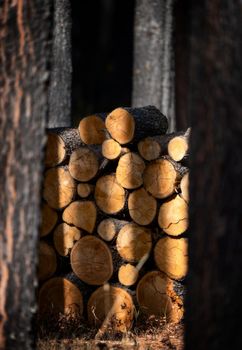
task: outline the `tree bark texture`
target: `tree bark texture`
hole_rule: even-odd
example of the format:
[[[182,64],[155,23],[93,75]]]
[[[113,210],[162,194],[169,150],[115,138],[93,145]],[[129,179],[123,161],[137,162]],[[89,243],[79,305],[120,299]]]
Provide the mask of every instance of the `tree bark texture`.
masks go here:
[[[71,127],[71,79],[72,69],[71,46],[71,17],[70,0],[54,0],[54,15],[53,38],[52,48],[51,67],[51,75],[49,91],[49,99],[48,126],[49,128],[62,127]]]
[[[242,142],[242,92],[241,88],[242,74],[241,62],[242,52],[242,10],[241,1],[211,1],[207,0],[202,2],[189,1],[190,8],[189,17],[191,21],[190,84],[188,94],[189,114],[192,122],[190,187],[191,192],[190,211],[190,224],[189,269],[186,322],[186,349],[201,349],[213,350],[233,348],[240,349],[242,345],[241,325],[242,303],[241,293],[242,287],[241,269],[242,263],[242,249],[241,228],[242,208],[241,204],[242,192],[242,160],[241,156]]]
[[[169,131],[175,131],[175,101],[173,44],[173,4],[174,0],[137,0],[136,3],[134,32],[134,59],[133,82],[133,87],[132,104],[134,107],[148,105],[155,105],[164,114],[168,117],[169,125]]]
[[[36,307],[35,297],[36,277],[36,264],[38,233],[38,229],[40,217],[40,190],[47,109],[47,99],[46,86],[48,79],[49,42],[51,18],[50,6],[51,2],[47,0],[31,0],[27,1],[19,0],[12,2],[6,0],[0,2],[0,36],[1,40],[0,51],[0,162],[1,175],[0,180],[0,319],[0,349],[31,349],[33,341],[32,320]]]

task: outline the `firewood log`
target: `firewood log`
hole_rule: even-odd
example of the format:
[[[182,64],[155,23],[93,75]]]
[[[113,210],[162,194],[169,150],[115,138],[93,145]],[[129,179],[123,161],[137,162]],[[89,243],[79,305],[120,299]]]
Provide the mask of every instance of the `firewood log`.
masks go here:
[[[183,316],[184,311],[182,299],[178,296],[176,294],[173,288],[173,281],[169,278],[163,273],[159,271],[150,271],[140,280],[137,286],[136,291],[136,295],[139,306],[141,311],[147,315],[153,315],[165,317],[168,322],[179,322]]]
[[[145,169],[143,178],[144,184],[144,188],[151,194],[156,198],[162,199],[168,197],[173,194],[178,186],[180,180],[186,168],[183,167],[179,164],[175,162],[168,158],[165,157],[154,161],[147,165]]]
[[[144,188],[139,188],[141,189],[136,190],[129,194],[128,201],[128,207],[130,216],[137,224],[142,225],[148,225],[152,223],[156,216],[157,210],[157,203],[156,199],[147,192]]]
[[[135,189],[139,187],[143,184],[143,173],[145,169],[145,164],[141,157],[137,154],[132,152],[129,152],[121,157],[119,160],[116,171],[116,178],[118,183],[123,187],[127,189]]]
[[[183,279],[186,276],[188,267],[188,244],[186,238],[182,238],[178,239],[170,237],[162,237],[157,243],[154,249],[154,259],[157,266],[161,271],[165,273],[171,278],[179,280]]]
[[[90,285],[100,285],[106,283],[111,277],[113,273],[113,266],[112,255],[107,245],[100,239],[91,235],[87,235],[80,239],[74,246],[71,252],[71,266],[74,273],[84,282]]]
[[[55,209],[62,209],[68,205],[74,198],[76,193],[76,183],[70,174],[67,166],[59,166],[61,167],[51,168],[45,172],[44,183],[43,198],[45,199],[49,206]]]
[[[118,142],[111,138],[106,140],[102,143],[102,153],[104,157],[110,160],[115,160],[119,158],[123,155],[130,152],[130,149],[126,147],[122,147]]]
[[[59,314],[59,313],[71,316],[81,316],[83,312],[83,299],[82,294],[78,287],[72,282],[65,278],[61,277],[54,277],[43,284],[40,290],[39,295],[39,312],[46,315]]]
[[[132,325],[134,314],[134,306],[133,302],[132,297],[125,289],[106,284],[98,288],[91,296],[88,302],[87,309],[89,323],[92,325],[99,326],[99,334],[103,334],[108,331],[118,332],[122,332],[126,333],[130,329]]]
[[[129,264],[125,264],[121,265],[118,271],[118,279],[121,284],[125,286],[129,286],[133,285],[137,282],[139,275],[139,271],[136,266],[132,265],[128,263]]]
[[[130,262],[139,262],[144,256],[149,255],[151,250],[152,244],[152,237],[151,230],[145,227],[139,226],[134,223],[130,223],[121,228],[118,234],[116,242],[117,251],[124,260]]]
[[[127,225],[129,223],[128,221],[120,220],[112,218],[109,218],[102,220],[99,224],[97,228],[97,232],[102,239],[109,242],[110,241],[112,241],[117,235],[123,226]]]
[[[81,237],[82,233],[79,229],[74,226],[71,226],[65,223],[60,223],[55,229],[53,235],[53,239],[54,245],[56,250],[60,256],[68,256],[76,241],[78,241]]]
[[[105,123],[106,127],[112,138],[119,142],[121,144],[126,144],[132,141],[134,143],[148,135],[151,136],[166,133],[168,125],[167,119],[156,107],[152,106],[145,106],[147,107],[135,108],[128,108],[124,107],[113,110],[107,117]]]
[[[38,278],[41,282],[53,276],[57,268],[57,261],[56,254],[53,248],[48,244],[44,241],[40,241],[39,244],[39,253],[38,274]]]
[[[185,200],[178,195],[175,195],[164,202],[160,207],[158,217],[158,223],[161,229],[166,233],[173,236],[177,236],[183,233],[187,230],[188,226],[188,206]]]
[[[106,175],[99,178],[96,183],[95,192],[94,196],[97,205],[104,213],[109,214],[117,214],[121,211],[125,209],[127,198],[127,194],[124,188],[117,182],[115,174],[109,174],[111,175]]]
[[[181,192],[180,195],[188,204],[189,200],[189,172],[187,172],[182,178],[180,184],[180,188]]]
[[[53,167],[60,164],[65,161],[68,156],[70,156],[73,151],[81,146],[82,144],[79,134],[77,129],[71,128],[56,128],[52,129],[47,129],[47,142],[45,156],[45,167]]]
[[[182,134],[171,139],[168,144],[168,153],[171,158],[176,161],[180,161],[186,156],[187,156],[189,145],[190,127],[186,132]]]
[[[97,216],[97,212],[95,204],[93,201],[84,200],[82,201],[78,200],[80,201],[75,201],[71,203],[68,207],[66,207],[62,215],[62,220],[68,224],[73,225],[88,232],[88,233],[92,233],[95,227],[96,223]]]
[[[106,137],[106,131],[104,119],[105,119],[106,114],[100,113],[101,114],[96,114],[88,116],[84,118],[80,121],[79,126],[78,128],[81,140],[86,144],[90,145],[93,144],[102,144]]]
[[[41,209],[42,218],[41,219],[40,233],[40,237],[43,237],[49,234],[55,226],[57,222],[58,218],[58,215],[55,210],[52,209],[48,204],[44,203],[43,202]]]
[[[77,186],[77,192],[78,196],[82,198],[86,198],[88,197],[94,192],[95,186],[91,184],[87,183],[79,183]]]

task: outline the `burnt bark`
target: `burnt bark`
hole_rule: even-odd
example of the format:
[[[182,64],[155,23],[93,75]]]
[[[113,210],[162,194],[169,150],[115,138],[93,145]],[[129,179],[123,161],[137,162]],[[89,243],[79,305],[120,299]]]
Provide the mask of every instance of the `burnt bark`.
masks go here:
[[[189,1],[190,10],[189,17],[191,21],[190,82],[188,97],[189,115],[192,121],[190,191],[191,189],[190,214],[190,239],[189,257],[190,265],[189,270],[187,304],[186,349],[201,349],[213,350],[233,348],[240,349],[242,345],[241,325],[242,303],[241,293],[242,283],[241,275],[242,257],[241,221],[242,215],[242,208],[241,204],[242,188],[241,176],[242,172],[242,160],[241,156],[242,142],[242,92],[241,88],[242,74],[241,62],[242,52],[242,14],[241,1],[211,1],[207,0],[202,2]]]
[[[167,116],[169,123],[169,131],[174,131],[176,126],[175,123],[175,108],[174,63],[173,40],[173,6],[174,0],[137,0],[136,3],[134,32],[134,60],[132,105],[136,107],[150,104],[154,105],[158,108]]]
[[[19,0],[12,2],[6,0],[0,3],[0,35],[1,39],[0,52],[0,77],[1,81],[0,90],[0,165],[1,172],[0,183],[0,324],[0,349],[32,349],[33,343],[32,319],[36,309],[35,288],[37,283],[36,276],[36,266],[38,231],[40,216],[40,190],[47,109],[47,99],[46,86],[48,79],[48,65],[50,49],[48,44],[50,35],[51,13],[49,0],[23,1]]]
[[[70,0],[52,0],[54,3],[54,14],[53,37],[52,49],[51,66],[51,75],[49,91],[49,99],[48,126],[49,128],[62,127],[71,127],[71,87],[72,79],[71,81],[72,70],[71,47],[71,17]]]

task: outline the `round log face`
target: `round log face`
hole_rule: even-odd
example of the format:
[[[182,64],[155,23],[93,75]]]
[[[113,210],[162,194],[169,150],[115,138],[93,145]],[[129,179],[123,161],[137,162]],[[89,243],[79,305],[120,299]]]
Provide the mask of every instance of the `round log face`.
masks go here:
[[[173,159],[176,161],[180,161],[183,159],[187,152],[188,148],[188,143],[186,138],[185,137],[177,136],[170,140],[170,141],[168,144],[168,153],[172,159]]]
[[[75,242],[79,240],[81,238],[81,234],[80,230],[73,226],[71,226],[65,223],[60,223],[56,228],[53,235],[54,243],[54,245],[58,253],[62,256],[67,256],[70,252]]]
[[[100,285],[107,282],[111,277],[113,273],[113,269],[112,256],[110,251],[108,247],[104,242],[97,238],[92,236],[85,236],[78,241],[73,248],[71,252],[71,265],[74,272],[82,281],[88,284],[93,285]]]
[[[43,281],[51,277],[55,272],[57,267],[57,263],[56,254],[53,248],[45,242],[41,241],[40,243],[39,241],[39,254],[38,273],[38,277],[39,281]]]
[[[122,108],[118,108],[114,110],[107,116],[105,123],[106,127],[113,139],[114,139],[120,143],[120,144],[124,144],[128,143],[132,140],[134,136],[135,126],[135,121],[133,117],[129,112]]]
[[[50,132],[47,136],[47,140],[45,158],[45,166],[47,167],[51,167],[55,166],[59,164],[64,160],[66,155],[65,144],[61,137],[55,134],[51,133]]]
[[[183,199],[187,202],[189,202],[189,174],[188,172],[182,177],[180,185],[181,193],[182,194],[180,194]]]
[[[96,290],[91,296],[88,302],[87,310],[88,312],[88,318],[89,322],[93,325],[99,326],[101,332],[105,333],[105,331],[111,331],[127,332],[131,328],[133,320],[134,312],[134,307],[132,298],[128,292],[121,288],[114,287],[109,285],[104,285]]]
[[[73,283],[68,280],[64,278],[59,277],[55,277],[47,281],[42,287],[39,294],[39,312],[42,314],[58,314],[73,315],[73,316],[77,315],[81,316],[83,312],[83,299],[82,295],[80,291]]]
[[[107,175],[98,179],[95,189],[95,199],[98,206],[104,213],[111,214],[115,214],[119,212],[124,208],[125,202],[125,191],[122,186],[118,184],[116,180],[115,175]]]
[[[49,234],[55,226],[57,222],[58,218],[58,216],[56,212],[50,207],[45,203],[42,206],[42,211],[41,209],[42,217],[40,231],[40,237],[43,237]]]
[[[71,155],[69,163],[69,169],[71,176],[75,179],[79,181],[83,181],[83,182],[91,180],[97,173],[99,166],[99,164],[98,159],[96,155],[93,151],[86,147],[81,147],[73,152]]]
[[[119,143],[116,141],[112,139],[107,139],[109,140],[105,140],[102,145],[102,153],[104,157],[108,159],[113,160],[118,158],[120,154],[122,149]]]
[[[115,225],[112,219],[108,218],[101,221],[101,222],[98,226],[97,230],[100,237],[106,241],[111,241],[115,236],[116,232]]]
[[[138,144],[138,149],[140,154],[145,160],[150,161],[157,159],[159,157],[161,150],[161,148],[158,142],[157,142],[151,138],[148,137],[143,140],[141,140]]]
[[[185,277],[187,273],[188,267],[188,246],[187,239],[183,238],[177,239],[169,237],[164,237],[159,240],[156,245],[154,251],[154,258],[157,266],[160,270],[164,272],[170,277],[174,279],[181,279]]]
[[[158,316],[165,317],[167,321],[172,322],[179,322],[183,316],[183,307],[172,301],[170,295],[172,292],[172,281],[160,271],[151,271],[144,276],[139,282],[136,291],[137,300],[142,312],[148,315],[154,315]]]
[[[186,202],[177,194],[174,198],[172,198],[161,205],[160,207],[158,219],[158,223],[164,232],[168,234],[173,236],[177,236],[183,233],[187,230],[188,226],[188,206]]]
[[[76,192],[76,184],[74,180],[71,176],[67,168],[65,167],[58,167],[56,168],[52,168],[46,171],[44,181],[44,189],[43,196],[46,201],[49,205],[51,207],[55,209],[61,209],[67,206],[73,199]]]
[[[150,193],[156,198],[162,199],[167,197],[174,193],[176,185],[177,179],[177,172],[171,162],[165,159],[159,159],[154,161],[147,166],[144,172],[144,186],[146,190]]]
[[[86,144],[102,144],[102,143],[105,139],[105,124],[101,117],[100,117],[96,115],[92,115],[86,117],[82,119],[79,125],[79,131],[81,140]]]
[[[143,173],[145,168],[145,164],[141,157],[133,152],[129,152],[121,157],[118,163],[118,165],[116,171],[116,178],[118,183],[123,187],[127,189],[134,189],[140,187],[143,183]]]
[[[152,242],[151,231],[147,228],[139,226],[134,223],[129,223],[122,228],[117,236],[117,240],[116,244],[118,252],[123,259],[129,262],[139,262],[145,255],[149,254],[152,246]]]
[[[132,192],[129,196],[128,201],[128,205],[129,213],[131,217],[137,224],[142,225],[147,225],[151,223],[154,219],[156,215],[157,207],[157,203],[156,199],[152,196],[143,188],[142,188]]]
[[[90,201],[73,201],[64,211],[62,217],[65,222],[71,225],[75,225],[75,226],[84,230],[90,233],[92,233],[94,229],[96,224],[97,212],[94,202]]]
[[[138,269],[134,266],[130,264],[125,264],[127,265],[122,265],[119,269],[118,274],[118,278],[120,283],[126,286],[130,286],[135,284],[138,278],[139,274],[139,273]]]
[[[79,183],[77,186],[77,192],[79,196],[79,197],[83,198],[87,198],[93,191],[94,189],[94,185],[89,184],[85,183]]]

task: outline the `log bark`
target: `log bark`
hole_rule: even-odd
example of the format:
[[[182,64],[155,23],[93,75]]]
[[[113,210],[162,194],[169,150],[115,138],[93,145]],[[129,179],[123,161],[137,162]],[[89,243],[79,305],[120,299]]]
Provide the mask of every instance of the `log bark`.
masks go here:
[[[134,58],[133,83],[132,106],[137,107],[148,104],[152,104],[158,108],[168,117],[169,123],[169,131],[174,131],[176,127],[175,114],[175,93],[174,78],[175,74],[174,69],[173,28],[173,8],[174,0],[138,0],[136,3],[134,33]]]
[[[50,207],[45,203],[43,203],[41,208],[41,212],[42,216],[40,230],[40,237],[43,237],[49,234],[54,228],[58,220],[58,215],[56,211]]]
[[[143,173],[145,169],[145,164],[141,157],[137,154],[133,152],[129,152],[121,157],[119,160],[116,170],[116,178],[118,183],[123,187],[127,189],[134,189],[140,187],[143,183]]]
[[[76,241],[78,241],[81,237],[82,233],[80,230],[73,226],[71,226],[65,223],[60,223],[55,229],[53,235],[53,239],[54,245],[56,250],[60,256],[68,256],[74,245]]]
[[[156,216],[157,212],[157,203],[156,199],[147,192],[144,188],[139,188],[141,189],[136,190],[129,194],[128,201],[128,207],[130,216],[134,222],[135,222],[140,225],[147,225],[151,224],[154,220]]]
[[[106,127],[112,138],[120,143],[121,145],[126,144],[131,142],[136,143],[141,139],[147,136],[151,136],[159,134],[165,134],[168,126],[167,119],[156,107],[152,106],[146,106],[139,108],[126,108],[128,107],[117,108],[110,113],[107,117],[105,123]]]
[[[91,296],[88,302],[87,308],[88,314],[88,319],[91,325],[100,326],[99,333],[111,332],[113,333],[117,332],[122,332],[126,333],[130,329],[132,325],[134,314],[134,306],[132,298],[130,294],[124,289],[112,286],[106,283],[106,285],[99,287]]]
[[[97,228],[97,232],[102,239],[109,242],[113,240],[117,235],[123,226],[127,225],[130,222],[126,221],[112,218],[109,218],[102,220],[99,224]]]
[[[48,279],[52,276],[53,276],[57,268],[57,260],[56,253],[52,247],[44,241],[40,241],[39,244],[39,253],[38,274],[38,278],[40,282],[44,282],[43,281]]]
[[[48,128],[62,127],[71,127],[71,95],[72,73],[71,42],[71,17],[70,0],[54,0],[54,14],[53,37],[52,49],[51,66],[51,71],[48,103],[49,107]]]
[[[78,129],[80,134],[80,137],[85,144],[89,145],[93,144],[97,144],[101,145],[106,138],[106,133],[105,122],[104,122],[106,114],[100,114],[95,114],[84,118],[80,121]]]
[[[0,166],[1,170],[0,189],[1,194],[0,205],[0,273],[1,277],[0,290],[0,349],[32,349],[33,341],[32,319],[36,309],[35,294],[36,279],[37,247],[38,229],[40,221],[40,192],[43,152],[47,114],[47,98],[46,87],[48,83],[50,52],[49,40],[50,38],[52,18],[51,13],[51,4],[48,0],[38,1],[0,1],[0,34],[1,38],[0,57],[0,78],[1,82],[0,93]]]
[[[189,59],[191,63],[189,73],[191,80],[188,92],[189,117],[191,121],[192,133],[191,137],[190,218],[190,229],[192,233],[189,242],[189,265],[187,307],[187,322],[186,345],[187,349],[202,349],[215,350],[231,347],[231,334],[234,348],[240,348],[242,343],[240,320],[242,312],[242,302],[241,295],[242,281],[241,277],[242,255],[241,225],[242,209],[241,203],[242,185],[241,179],[242,169],[241,151],[242,147],[242,126],[241,119],[242,107],[241,103],[242,99],[241,85],[242,75],[241,61],[242,49],[241,41],[242,35],[242,19],[241,2],[237,0],[232,2],[223,1],[215,2],[208,1],[200,2],[189,2],[190,10],[186,17],[191,21],[190,42],[191,46]]]
[[[111,277],[113,273],[113,267],[112,256],[110,251],[107,245],[100,239],[90,235],[87,235],[79,240],[72,249],[71,254],[71,265],[72,269],[77,276],[84,282],[90,285],[101,285],[107,282]]]

